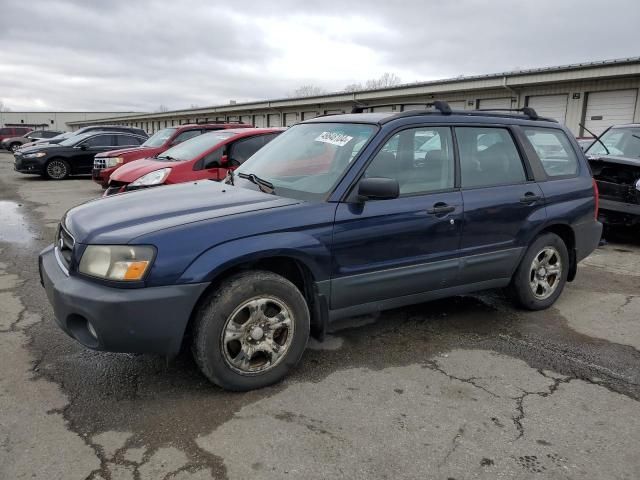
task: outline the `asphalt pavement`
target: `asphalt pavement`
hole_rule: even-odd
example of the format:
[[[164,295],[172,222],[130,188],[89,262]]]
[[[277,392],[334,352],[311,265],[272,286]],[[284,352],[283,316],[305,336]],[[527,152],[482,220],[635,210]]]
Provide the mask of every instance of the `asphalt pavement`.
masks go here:
[[[640,240],[632,237],[611,240],[580,265],[576,281],[568,285],[555,307],[539,313],[516,310],[500,291],[452,298],[345,321],[322,344],[312,341],[298,368],[281,384],[249,393],[228,393],[206,382],[187,353],[170,362],[155,356],[93,352],[72,341],[55,326],[51,309],[38,279],[37,253],[52,241],[58,220],[69,207],[101,196],[101,188],[86,177],[55,182],[13,172],[11,155],[1,153],[0,168],[0,479],[284,479],[332,479],[640,479]]]

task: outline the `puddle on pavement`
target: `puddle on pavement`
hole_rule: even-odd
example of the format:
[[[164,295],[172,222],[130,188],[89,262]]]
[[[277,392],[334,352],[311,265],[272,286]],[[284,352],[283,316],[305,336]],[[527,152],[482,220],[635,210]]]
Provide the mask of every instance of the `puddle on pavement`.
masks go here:
[[[34,235],[29,229],[28,225],[23,213],[25,207],[10,201],[0,201],[0,242],[11,243],[26,243],[30,242],[34,239]]]

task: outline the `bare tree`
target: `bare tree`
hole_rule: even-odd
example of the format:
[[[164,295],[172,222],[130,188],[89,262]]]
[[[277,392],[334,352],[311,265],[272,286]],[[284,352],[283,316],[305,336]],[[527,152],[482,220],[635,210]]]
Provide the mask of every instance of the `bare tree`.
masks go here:
[[[161,103],[155,111],[161,113],[167,112],[169,109],[166,105],[162,104]]]
[[[400,85],[401,81],[400,77],[392,73],[386,72],[377,79],[372,79],[368,80],[365,84],[365,88],[369,89],[373,89],[390,87]]]
[[[353,83],[344,87],[344,91],[347,92],[353,92],[365,89],[361,83]]]
[[[292,97],[305,97],[318,96],[326,93],[326,90],[320,87],[309,84],[307,85],[303,85],[294,90],[287,96]]]

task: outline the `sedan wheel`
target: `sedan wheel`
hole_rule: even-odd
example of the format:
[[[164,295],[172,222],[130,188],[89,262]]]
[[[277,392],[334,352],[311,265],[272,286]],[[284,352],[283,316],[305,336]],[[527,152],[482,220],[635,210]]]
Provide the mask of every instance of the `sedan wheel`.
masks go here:
[[[47,163],[46,168],[46,174],[48,178],[56,180],[61,180],[65,178],[69,175],[69,168],[68,164],[64,160],[54,159]]]
[[[16,143],[17,144],[12,144],[10,147],[11,152],[15,152],[14,153],[21,147],[21,145]]]

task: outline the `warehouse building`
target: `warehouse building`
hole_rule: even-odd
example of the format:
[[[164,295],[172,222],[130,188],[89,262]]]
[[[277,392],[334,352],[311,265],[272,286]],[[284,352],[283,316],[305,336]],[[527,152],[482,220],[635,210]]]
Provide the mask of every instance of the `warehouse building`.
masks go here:
[[[124,116],[130,116],[137,112],[30,112],[0,111],[0,126],[9,127],[30,127],[34,129],[47,129],[61,131],[66,131],[72,129],[69,123],[82,122],[86,122],[91,123],[94,119],[109,118],[118,118]]]
[[[589,136],[580,125],[596,133],[600,133],[611,124],[640,122],[640,109],[638,91],[640,87],[640,57],[517,71],[408,84],[381,89],[331,93],[318,96],[229,104],[209,107],[121,117],[106,117],[98,120],[69,122],[70,126],[76,129],[89,124],[118,124],[143,128],[151,134],[163,128],[186,123],[220,121],[251,123],[257,127],[272,126],[289,126],[301,121],[321,115],[349,112],[355,106],[365,107],[365,111],[386,111],[397,112],[418,108],[425,108],[424,104],[436,99],[448,101],[452,108],[464,110],[520,108],[526,106],[534,107],[540,115],[554,118],[568,126],[576,136]]]

